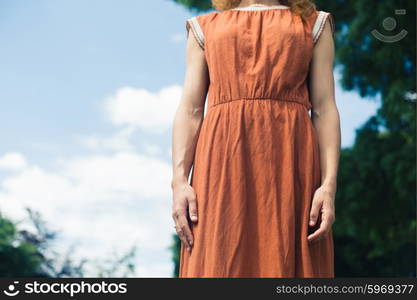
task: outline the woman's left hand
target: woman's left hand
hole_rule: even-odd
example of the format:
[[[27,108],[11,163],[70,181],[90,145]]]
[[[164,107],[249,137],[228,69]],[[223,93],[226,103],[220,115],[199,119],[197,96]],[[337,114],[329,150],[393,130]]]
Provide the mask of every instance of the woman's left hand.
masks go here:
[[[308,241],[313,242],[318,241],[324,238],[330,231],[332,226],[335,221],[335,189],[328,186],[322,185],[315,191],[312,203],[310,214],[309,226],[314,227],[320,215],[321,223],[318,229],[308,236]]]

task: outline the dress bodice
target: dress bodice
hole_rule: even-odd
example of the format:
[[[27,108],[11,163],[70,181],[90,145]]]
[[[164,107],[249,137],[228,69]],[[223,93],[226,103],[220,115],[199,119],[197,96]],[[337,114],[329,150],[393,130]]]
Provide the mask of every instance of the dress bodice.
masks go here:
[[[304,18],[295,14],[287,6],[277,5],[275,6],[253,6],[203,14],[187,20],[187,31],[191,28],[200,45],[204,50],[207,63],[210,81],[208,93],[208,107],[233,100],[244,99],[267,99],[299,102],[310,109],[311,105],[309,98],[308,83],[308,74],[314,46],[323,30],[326,19],[331,19],[332,30],[334,25],[330,12],[315,11],[309,16]]]

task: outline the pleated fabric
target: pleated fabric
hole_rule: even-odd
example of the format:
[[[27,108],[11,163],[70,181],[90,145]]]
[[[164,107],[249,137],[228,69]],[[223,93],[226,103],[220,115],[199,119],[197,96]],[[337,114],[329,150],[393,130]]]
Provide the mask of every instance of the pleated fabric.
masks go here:
[[[254,10],[230,10],[208,13],[186,20],[187,32],[192,32],[205,52],[210,80],[207,102],[207,111],[199,133],[190,182],[197,194],[198,224],[191,224],[194,237],[194,245],[190,254],[181,244],[179,277],[334,277],[334,266],[333,237],[330,231],[324,240],[310,244],[306,237],[319,227],[319,221],[313,229],[308,224],[313,193],[320,185],[320,162],[318,140],[309,112],[312,107],[309,97],[307,81],[312,52],[326,20],[330,19],[334,30],[333,20],[330,13],[316,11],[305,19],[292,13],[289,9],[280,7]]]

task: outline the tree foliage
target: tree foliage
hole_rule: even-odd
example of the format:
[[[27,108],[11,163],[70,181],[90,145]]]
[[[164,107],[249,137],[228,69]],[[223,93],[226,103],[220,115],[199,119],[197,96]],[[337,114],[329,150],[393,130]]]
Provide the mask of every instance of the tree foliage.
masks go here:
[[[183,6],[192,11],[201,12],[208,11],[206,10],[212,9],[211,2],[211,1],[191,0],[172,0],[175,2]]]
[[[50,277],[54,278],[65,277],[86,277],[86,267],[89,267],[90,273],[93,272],[95,277],[125,277],[134,275],[135,267],[133,260],[135,258],[136,248],[132,247],[129,251],[120,257],[116,254],[106,260],[90,261],[84,258],[78,259],[74,258],[76,247],[71,246],[63,253],[55,249],[55,244],[58,233],[49,229],[46,224],[42,219],[39,213],[29,208],[25,208],[28,214],[28,222],[30,229],[18,229],[19,223],[16,224],[0,215],[0,277]]]
[[[37,248],[29,242],[19,239],[17,230],[14,224],[10,221],[1,217],[0,218],[0,277],[11,277],[30,276],[36,273],[42,262],[41,258],[38,254]]]

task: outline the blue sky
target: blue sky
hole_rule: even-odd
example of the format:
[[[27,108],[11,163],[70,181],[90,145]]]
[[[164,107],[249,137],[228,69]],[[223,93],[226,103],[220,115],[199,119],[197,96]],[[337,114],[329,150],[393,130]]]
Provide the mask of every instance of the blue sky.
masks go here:
[[[0,134],[2,138],[0,150],[0,209],[15,219],[23,219],[22,206],[28,205],[39,210],[53,228],[63,230],[61,248],[70,243],[79,242],[79,257],[104,257],[113,247],[122,252],[137,240],[139,250],[137,276],[171,276],[172,268],[169,246],[172,227],[170,214],[171,204],[169,184],[170,174],[171,120],[180,96],[185,70],[185,20],[194,15],[171,1],[97,0],[39,0],[35,1],[13,0],[1,0],[0,5],[0,96],[2,104]],[[343,92],[337,83],[339,75],[336,71],[336,97],[341,117],[343,146],[349,146],[353,141],[355,129],[377,110],[377,101],[362,100],[355,92]]]
[[[111,1],[105,0],[77,1],[44,1],[1,1],[2,19],[0,25],[1,58],[0,87],[2,99],[9,104],[0,111],[0,117],[5,125],[0,129],[4,145],[11,144],[14,150],[28,150],[27,144],[31,142],[41,143],[53,141],[61,146],[71,147],[69,137],[73,132],[84,133],[99,130],[111,130],[97,112],[97,107],[102,99],[122,86],[140,86],[154,92],[164,86],[181,83],[184,70],[184,41],[175,42],[175,34],[185,34],[184,19],[190,15],[186,10],[168,1]],[[16,144],[16,135],[25,138]],[[29,146],[31,153],[36,150]]]

